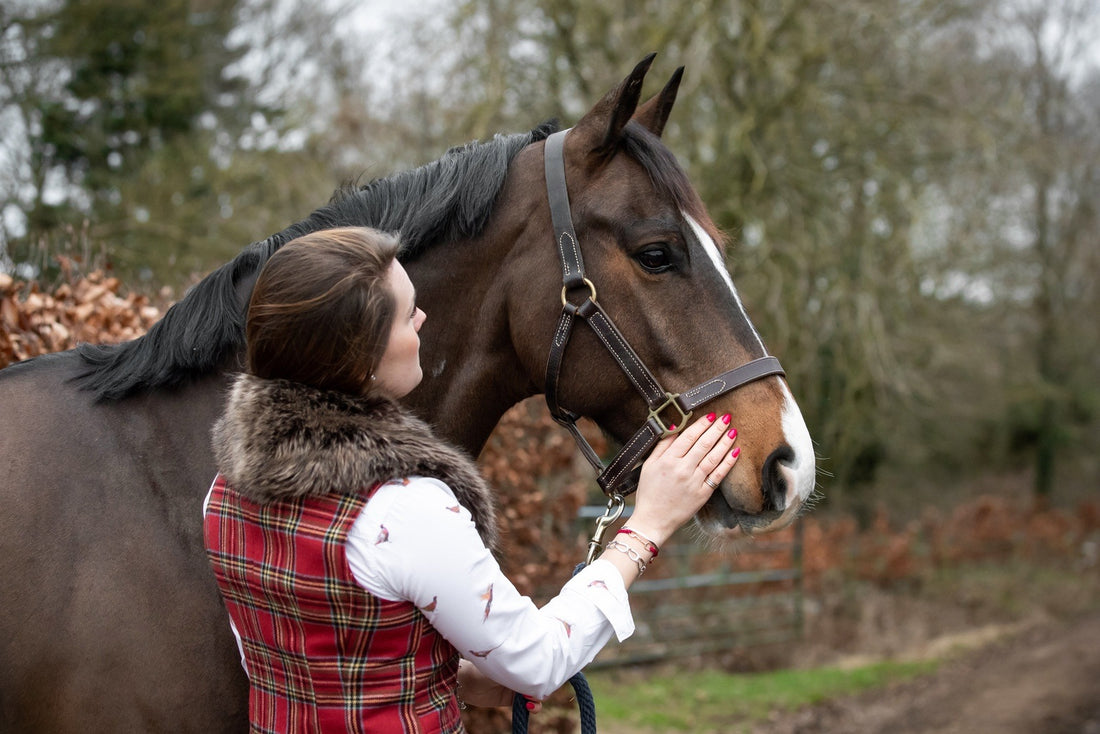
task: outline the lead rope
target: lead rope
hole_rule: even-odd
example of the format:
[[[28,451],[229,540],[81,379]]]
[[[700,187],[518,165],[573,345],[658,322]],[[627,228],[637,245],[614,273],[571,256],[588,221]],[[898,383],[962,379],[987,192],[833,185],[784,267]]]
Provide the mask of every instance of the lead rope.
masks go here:
[[[597,734],[594,699],[586,678],[581,671],[568,680],[573,687],[580,712],[581,734]],[[526,707],[527,698],[517,693],[513,698],[512,713],[512,734],[528,734],[529,713]]]
[[[624,508],[625,500],[620,494],[613,494],[609,500],[604,514],[597,519],[595,531],[589,543],[586,561],[578,563],[571,576],[575,576],[595,560],[596,556],[603,546],[603,536],[608,528],[619,519]],[[597,734],[594,698],[586,678],[582,672],[578,672],[568,680],[574,690],[580,714],[581,734]],[[513,698],[512,711],[512,734],[528,734],[529,712],[526,707],[527,698],[520,694],[515,694]]]

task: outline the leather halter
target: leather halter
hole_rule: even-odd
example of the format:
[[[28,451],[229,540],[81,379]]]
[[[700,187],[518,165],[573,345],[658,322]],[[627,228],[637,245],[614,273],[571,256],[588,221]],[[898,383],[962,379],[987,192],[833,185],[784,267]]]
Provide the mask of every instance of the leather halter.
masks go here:
[[[563,146],[568,129],[550,135],[545,142],[545,177],[556,243],[563,271],[562,312],[550,349],[545,376],[545,396],[552,417],[570,432],[585,457],[598,473],[597,482],[606,495],[620,498],[636,490],[639,466],[660,438],[677,432],[685,427],[696,407],[748,383],[768,376],[785,374],[778,360],[771,356],[762,357],[723,373],[681,393],[672,393],[664,389],[629,344],[597,301],[596,287],[585,275],[580,247],[573,227],[565,177]],[[558,401],[557,388],[564,353],[572,332],[573,321],[578,318],[587,322],[649,406],[649,417],[606,467],[575,424],[581,416],[561,406]],[[568,292],[582,288],[588,290],[585,299],[576,305],[567,300]],[[676,417],[668,423],[661,415],[669,411]]]

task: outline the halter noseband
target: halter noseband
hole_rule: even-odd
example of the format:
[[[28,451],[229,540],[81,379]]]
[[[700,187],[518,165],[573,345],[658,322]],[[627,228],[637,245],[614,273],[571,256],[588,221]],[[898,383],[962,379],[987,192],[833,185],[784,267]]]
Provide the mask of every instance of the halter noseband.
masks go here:
[[[660,438],[677,432],[685,427],[695,408],[743,385],[767,376],[785,374],[778,360],[771,356],[759,358],[721,374],[679,394],[664,390],[597,301],[596,286],[585,275],[582,256],[572,222],[565,177],[563,147],[567,129],[550,135],[545,142],[545,178],[556,242],[563,273],[562,312],[550,349],[545,376],[545,396],[552,417],[570,432],[585,457],[598,473],[597,482],[606,495],[621,498],[637,489],[637,468]],[[557,389],[563,356],[571,334],[573,321],[579,317],[588,323],[648,405],[649,417],[606,467],[575,424],[581,416],[562,407],[558,402]],[[578,306],[566,299],[568,292],[582,288],[587,289],[587,296]],[[674,410],[675,419],[666,423],[661,414]]]

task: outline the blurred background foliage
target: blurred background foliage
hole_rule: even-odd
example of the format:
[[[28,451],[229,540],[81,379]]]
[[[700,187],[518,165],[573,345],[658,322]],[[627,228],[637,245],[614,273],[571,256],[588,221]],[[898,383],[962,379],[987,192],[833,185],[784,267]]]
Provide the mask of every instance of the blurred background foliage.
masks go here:
[[[280,0],[11,0],[0,6],[0,270],[25,278],[48,278],[60,244],[77,231],[132,290],[180,289],[248,245],[307,215],[342,181],[377,177],[436,158],[452,145],[502,132],[522,131],[551,116],[570,124],[650,50],[660,54],[645,93],[654,93],[679,64],[687,70],[665,139],[684,164],[719,225],[733,236],[729,264],[758,329],[783,362],[817,444],[827,502],[869,515],[877,501],[912,507],[963,491],[968,479],[1026,475],[1038,502],[1071,501],[1095,492],[1100,476],[1100,226],[1100,9],[1090,0],[842,0],[696,0],[690,1],[463,0],[397,8],[389,2],[306,4]]]

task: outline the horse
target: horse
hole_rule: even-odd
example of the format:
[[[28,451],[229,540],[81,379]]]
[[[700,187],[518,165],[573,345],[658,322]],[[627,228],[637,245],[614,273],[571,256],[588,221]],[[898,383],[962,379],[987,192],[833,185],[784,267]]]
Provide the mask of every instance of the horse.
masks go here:
[[[402,260],[429,318],[421,331],[424,381],[405,402],[445,438],[476,455],[507,408],[545,390],[549,352],[559,345],[553,397],[560,410],[588,417],[617,442],[630,442],[639,423],[673,431],[689,417],[648,406],[595,330],[577,326],[563,345],[561,313],[595,301],[618,321],[616,333],[655,380],[676,393],[744,363],[769,358],[726,270],[723,239],[681,166],[660,140],[682,76],[681,67],[658,94],[639,105],[651,54],[565,134],[561,155],[578,255],[583,251],[585,285],[563,288],[545,179],[544,156],[557,122],[450,149],[436,161],[355,187],[345,186],[307,218],[247,248],[194,286],[141,338],[115,346],[91,345],[18,363],[0,371],[0,490],[5,508],[0,517],[0,730],[23,732],[123,731],[224,732],[247,729],[248,684],[203,550],[201,503],[215,472],[209,434],[233,374],[242,368],[243,322],[252,285],[265,260],[282,245],[305,232],[357,224],[400,233]],[[815,458],[806,425],[784,377],[775,370],[709,402],[706,409],[734,415],[742,457],[696,518],[703,531],[720,536],[764,532],[786,525],[801,511],[815,484]]]

